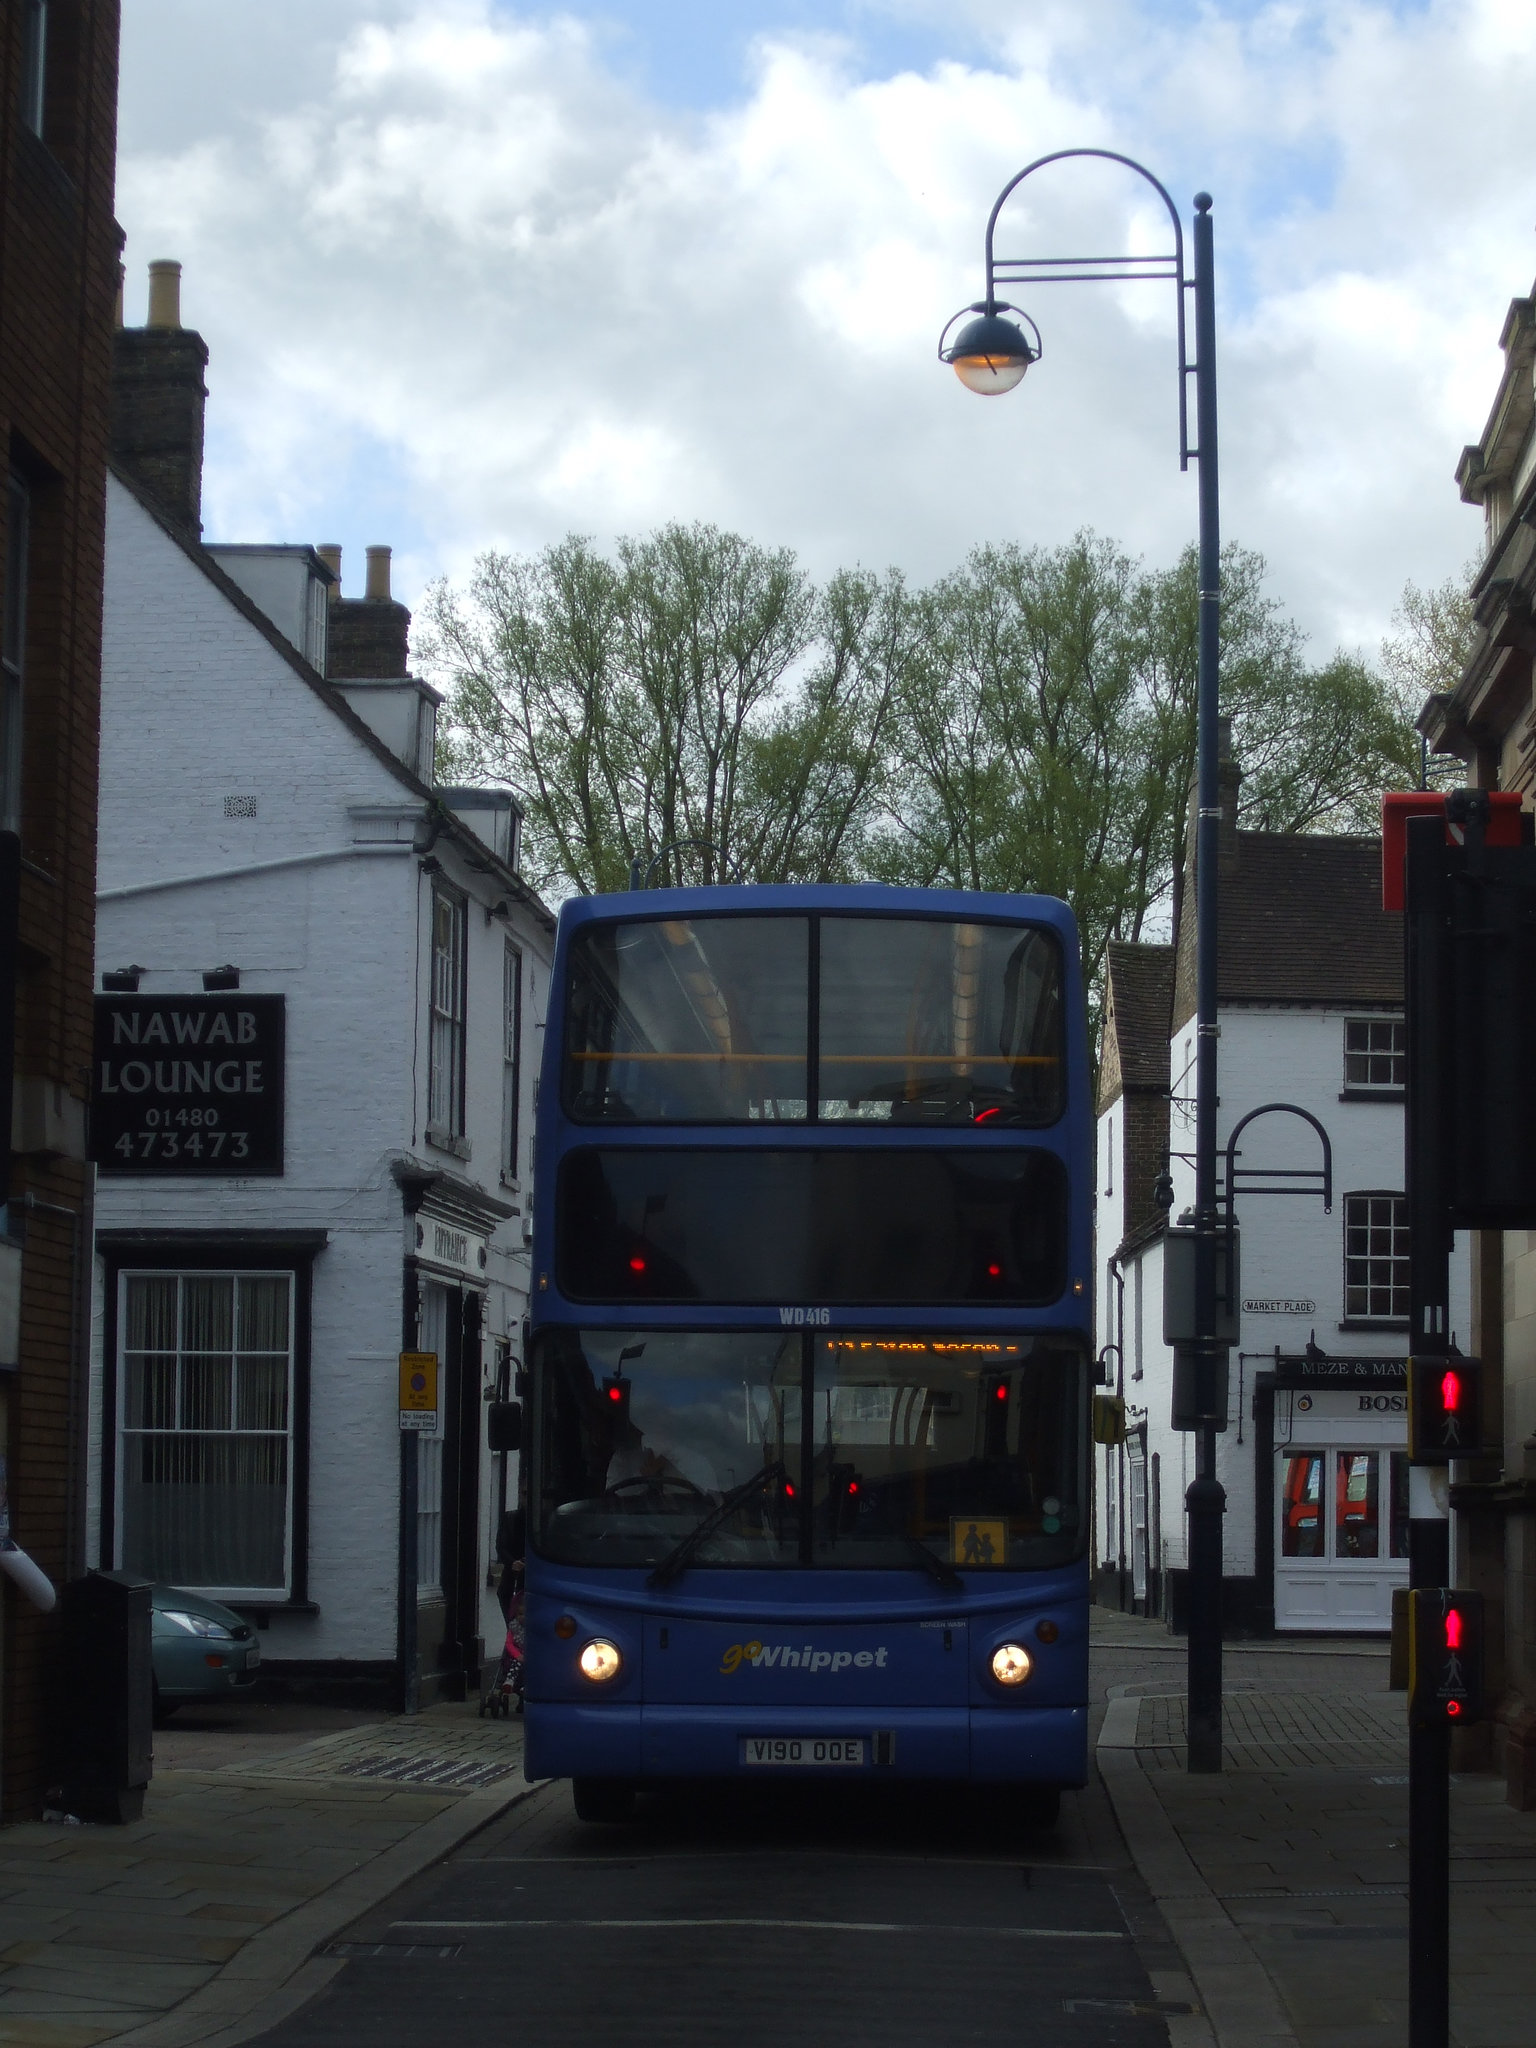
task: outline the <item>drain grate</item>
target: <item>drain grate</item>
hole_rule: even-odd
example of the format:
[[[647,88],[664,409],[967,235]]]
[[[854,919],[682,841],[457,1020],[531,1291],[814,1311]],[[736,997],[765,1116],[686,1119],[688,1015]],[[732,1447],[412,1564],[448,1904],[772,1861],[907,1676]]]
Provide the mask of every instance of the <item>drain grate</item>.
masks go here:
[[[457,1958],[462,1953],[463,1943],[431,1944],[376,1942],[342,1942],[331,1943],[317,1952],[323,1957],[353,1960],[386,1957],[395,1960],[443,1960]]]
[[[476,1789],[487,1786],[513,1774],[520,1766],[520,1760],[496,1759],[486,1762],[418,1755],[384,1753],[359,1758],[336,1766],[339,1774],[375,1780]]]

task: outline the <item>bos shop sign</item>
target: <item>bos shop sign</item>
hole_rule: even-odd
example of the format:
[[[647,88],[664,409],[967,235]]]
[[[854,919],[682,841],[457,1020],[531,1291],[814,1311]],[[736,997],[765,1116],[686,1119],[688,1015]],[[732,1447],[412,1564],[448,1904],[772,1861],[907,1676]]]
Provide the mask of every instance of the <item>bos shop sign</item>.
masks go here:
[[[105,995],[96,996],[90,1154],[103,1174],[225,1176],[279,1175],[283,1172],[285,997],[233,993],[195,996]]]

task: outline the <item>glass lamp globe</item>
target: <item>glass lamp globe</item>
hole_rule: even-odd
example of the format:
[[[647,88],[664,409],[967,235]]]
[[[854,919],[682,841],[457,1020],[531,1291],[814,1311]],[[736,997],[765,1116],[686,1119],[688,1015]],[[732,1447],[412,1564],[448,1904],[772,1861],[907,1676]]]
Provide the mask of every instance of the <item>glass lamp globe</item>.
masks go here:
[[[996,314],[985,314],[966,324],[944,356],[967,389],[985,396],[1000,395],[1016,388],[1039,353],[1016,324]]]

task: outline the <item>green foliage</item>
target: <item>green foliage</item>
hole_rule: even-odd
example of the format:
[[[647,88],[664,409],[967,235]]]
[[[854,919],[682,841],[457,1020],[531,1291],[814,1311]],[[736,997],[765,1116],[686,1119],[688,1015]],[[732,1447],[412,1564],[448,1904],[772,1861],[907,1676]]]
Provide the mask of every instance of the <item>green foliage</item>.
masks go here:
[[[1457,575],[1428,591],[1408,581],[1392,620],[1397,632],[1382,641],[1380,655],[1383,676],[1400,718],[1411,726],[1431,695],[1449,695],[1456,687],[1473,654],[1477,631],[1470,591],[1481,564],[1474,559]],[[1465,765],[1454,757],[1430,757],[1427,763],[1429,786],[1436,788],[1451,787],[1467,780]]]
[[[1153,572],[1092,533],[1055,548],[984,547],[926,591],[910,591],[899,575],[844,571],[816,590],[792,557],[707,526],[669,526],[605,555],[577,536],[530,558],[482,555],[466,594],[434,586],[419,655],[451,691],[443,750],[457,777],[511,782],[526,807],[525,844],[531,878],[558,891],[623,888],[633,861],[667,879],[779,881],[864,879],[1062,896],[1074,906],[1084,935],[1085,967],[1097,978],[1110,939],[1142,937],[1167,902],[1183,845],[1194,766],[1198,607],[1195,551]],[[1311,668],[1300,633],[1265,592],[1263,559],[1235,546],[1223,553],[1221,697],[1242,771],[1240,821],[1271,831],[1375,830],[1379,792],[1416,779],[1417,743],[1400,671],[1381,676],[1344,654]],[[1444,591],[1422,601],[1435,659],[1448,664],[1454,609]]]
[[[420,658],[449,684],[446,754],[458,774],[510,782],[526,807],[525,840],[530,875],[541,885],[592,892],[626,887],[631,864],[657,862],[656,879],[831,880],[860,872],[863,842],[878,806],[894,678],[909,655],[912,623],[899,580],[845,572],[817,593],[786,550],[770,551],[707,526],[671,526],[643,539],[620,542],[614,562],[575,535],[529,560],[489,552],[478,559],[466,598],[440,583],[428,594]]]

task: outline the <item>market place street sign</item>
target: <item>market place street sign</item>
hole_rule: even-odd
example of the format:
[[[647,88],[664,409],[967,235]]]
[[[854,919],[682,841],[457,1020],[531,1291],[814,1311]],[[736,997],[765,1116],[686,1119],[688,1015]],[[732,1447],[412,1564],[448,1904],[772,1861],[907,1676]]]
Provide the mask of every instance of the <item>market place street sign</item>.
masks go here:
[[[285,999],[282,995],[211,994],[178,996],[109,994],[96,996],[90,1154],[103,1174],[246,1177],[283,1174]]]

